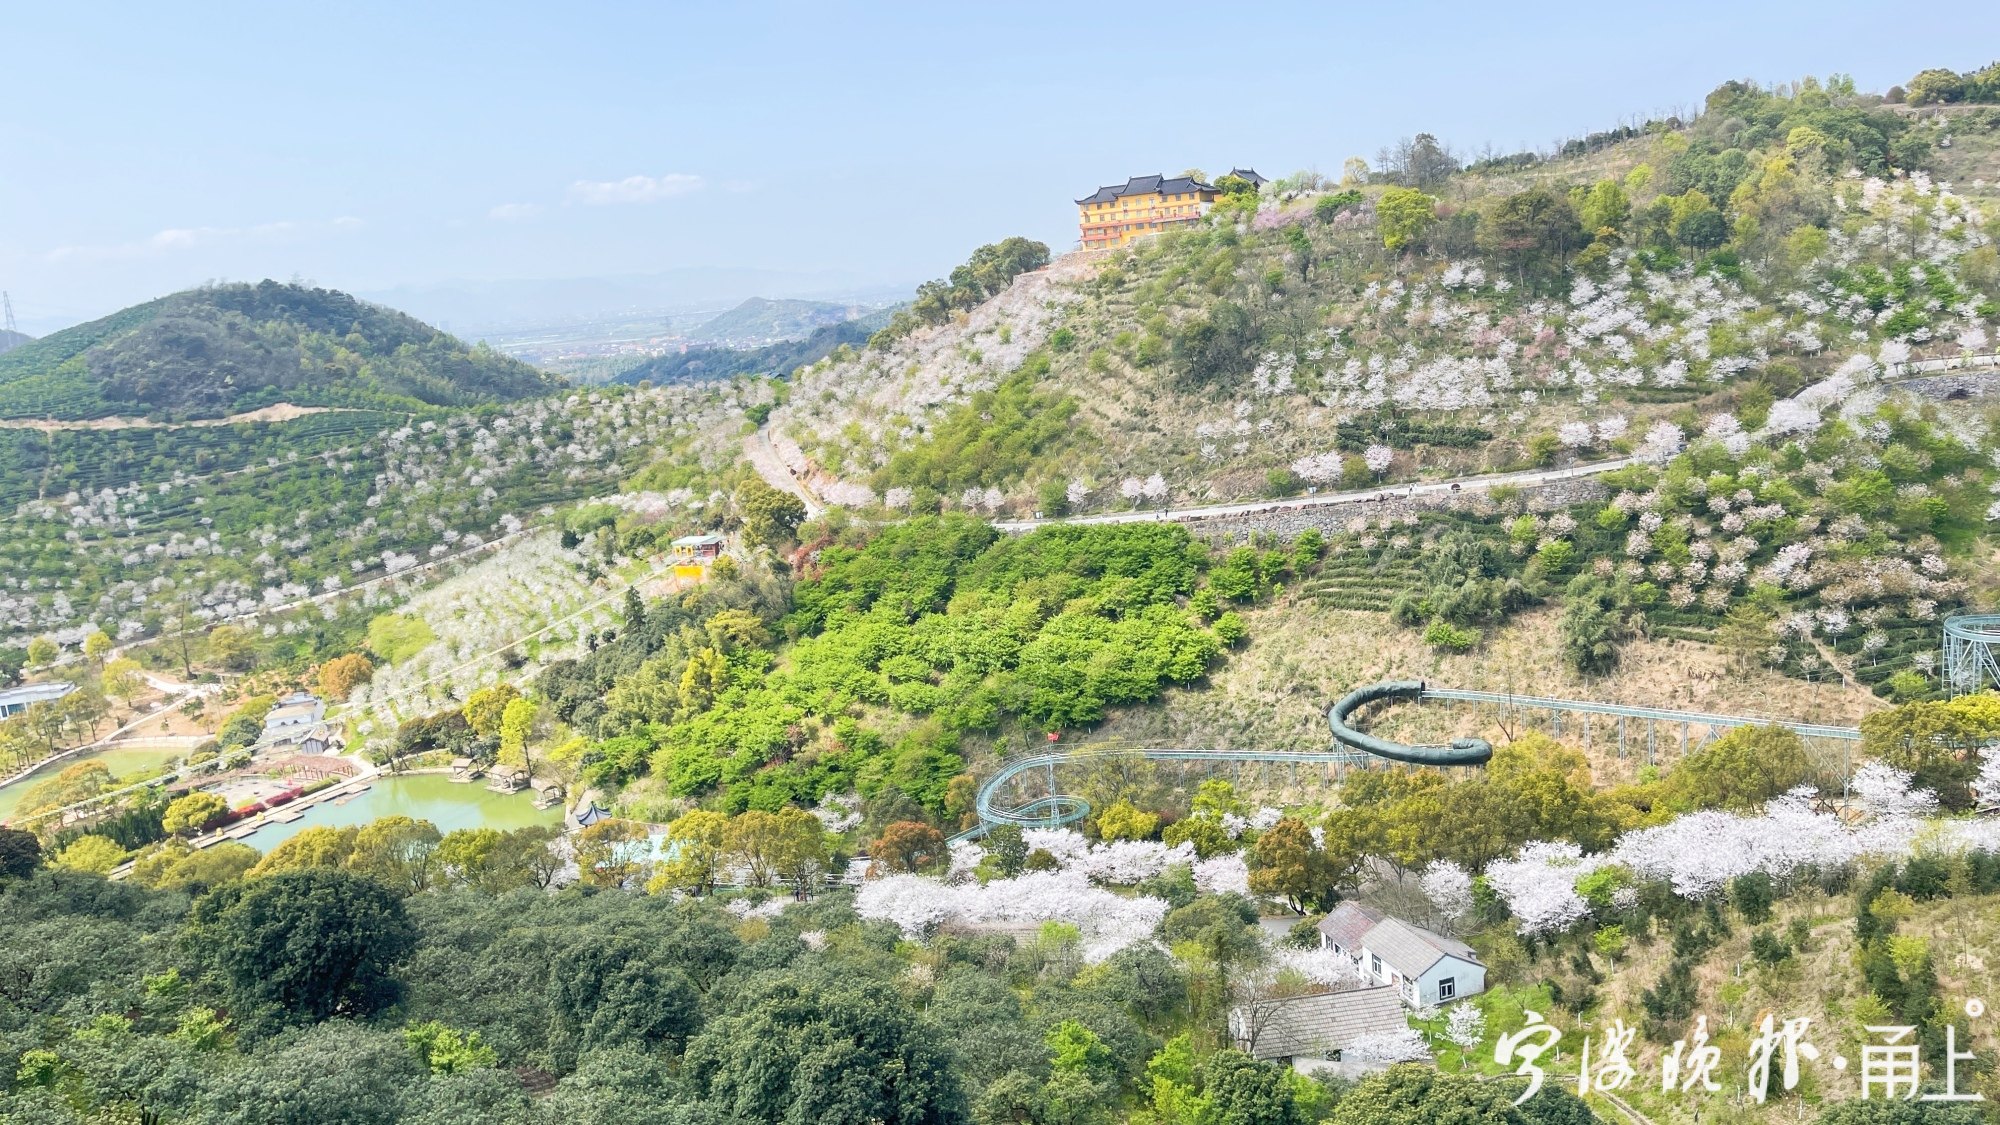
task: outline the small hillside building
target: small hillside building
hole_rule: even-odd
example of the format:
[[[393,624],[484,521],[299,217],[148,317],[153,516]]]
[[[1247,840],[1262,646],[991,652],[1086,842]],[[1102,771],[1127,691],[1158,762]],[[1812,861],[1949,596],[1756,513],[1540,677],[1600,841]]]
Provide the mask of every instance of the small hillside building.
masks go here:
[[[62,681],[53,681],[23,685],[0,690],[0,719],[9,718],[26,711],[32,705],[60,700],[75,690],[75,684]]]
[[[1466,944],[1351,901],[1342,903],[1318,924],[1322,947],[1351,958],[1367,978],[1394,989],[1406,1005],[1418,1007],[1441,1005],[1484,991],[1486,968]]]
[[[1076,201],[1080,215],[1080,246],[1086,250],[1105,250],[1121,248],[1137,238],[1164,230],[1192,225],[1204,217],[1221,193],[1215,186],[1190,176],[1168,177],[1158,174],[1130,177],[1125,184],[1102,187],[1090,195]],[[1230,173],[1260,188],[1267,180],[1253,170],[1232,169]]]
[[[1353,1078],[1387,1063],[1368,1064],[1344,1055],[1359,1040],[1405,1032],[1408,1028],[1405,1008],[1394,988],[1380,985],[1347,991],[1260,1001],[1233,1009],[1230,1014],[1230,1032],[1236,1048],[1259,1059],[1284,1063],[1304,1073],[1328,1070]]]
[[[1188,176],[1168,177],[1159,174],[1131,177],[1125,184],[1102,187],[1091,195],[1076,201],[1080,211],[1080,240],[1083,250],[1114,249],[1127,245],[1135,238],[1170,228],[1192,225],[1204,217],[1219,194],[1214,186]]]
[[[284,697],[267,713],[259,742],[269,746],[302,744],[322,725],[325,717],[325,706],[323,701],[311,693],[297,692]]]
[[[672,541],[670,547],[675,576],[699,580],[705,577],[707,567],[722,555],[727,545],[726,539],[721,534],[706,534],[684,536]]]
[[[345,736],[341,730],[325,722],[321,722],[315,726],[300,739],[298,744],[301,752],[307,754],[341,754],[345,748]]]

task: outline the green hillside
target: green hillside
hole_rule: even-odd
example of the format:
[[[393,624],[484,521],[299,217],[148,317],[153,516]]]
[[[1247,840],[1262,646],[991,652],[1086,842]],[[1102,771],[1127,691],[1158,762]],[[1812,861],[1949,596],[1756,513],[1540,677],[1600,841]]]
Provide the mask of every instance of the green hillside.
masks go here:
[[[841,347],[859,348],[890,319],[890,311],[884,310],[863,317],[820,327],[802,339],[784,340],[757,348],[692,348],[686,353],[653,357],[619,374],[614,382],[633,383],[647,380],[657,383],[721,380],[740,375],[758,376],[780,374],[821,361]]]
[[[1120,482],[1160,474],[1172,504],[1233,501],[1376,477],[1443,476],[1609,454],[1670,416],[1690,430],[1726,410],[1750,432],[1767,423],[1770,408],[1864,353],[1877,364],[1990,348],[2000,276],[1986,181],[1925,176],[1934,163],[1986,148],[2000,133],[2000,111],[1975,109],[1944,119],[1816,82],[1778,91],[1725,84],[1693,122],[1664,121],[1577,141],[1568,155],[1523,154],[1462,166],[1436,139],[1340,182],[1304,173],[1226,202],[1208,224],[1145,239],[1105,260],[1062,259],[1044,286],[998,297],[955,323],[805,372],[772,423],[827,471],[882,493],[901,486],[956,506],[965,489],[998,490],[1009,513],[1048,509],[1043,491],[1077,485],[1083,511],[1127,504]],[[945,483],[898,469],[897,451],[946,431],[951,412],[1014,372],[1034,368],[1041,389],[1076,397],[1078,437],[1030,460],[962,460]],[[1370,445],[1391,452],[1386,471],[1363,462]],[[1899,220],[1921,225],[1900,240],[1884,233]]]
[[[1464,162],[1428,135],[1392,149],[1382,168],[1351,161],[1342,182],[1304,173],[1222,201],[1205,224],[1149,238],[1111,256],[1070,255],[967,308],[794,373],[768,423],[798,477],[851,504],[873,497],[885,515],[956,509],[1013,517],[1208,504],[1633,457],[1641,463],[1598,480],[1605,492],[1545,513],[1504,492],[1454,513],[1345,512],[1323,529],[1332,562],[1304,588],[1330,609],[1385,610],[1440,654],[1478,650],[1487,634],[1537,603],[1564,607],[1562,651],[1544,658],[1590,676],[1609,671],[1621,640],[1640,634],[1714,643],[1805,681],[1837,675],[1897,699],[1934,692],[1936,616],[1989,600],[1992,430],[1978,386],[1928,396],[1899,389],[1913,361],[1985,357],[2000,331],[2000,222],[1987,180],[1946,181],[1945,166],[1973,171],[2000,133],[2000,111],[1891,103],[1837,78],[1767,88],[1726,82],[1693,121],[1661,120],[1577,139],[1557,150]]]
[[[0,427],[0,675],[73,679],[79,689],[0,725],[0,767],[86,746],[149,701],[123,657],[218,689],[178,707],[218,740],[190,754],[186,797],[80,757],[21,791],[0,855],[0,1122],[671,1122],[677,1125],[1979,1125],[1999,1107],[2000,695],[1940,667],[1940,621],[2000,599],[2000,72],[1991,67],[1867,95],[1846,78],[1718,86],[1699,112],[1470,163],[1427,134],[1344,168],[1230,191],[1204,220],[1110,254],[1062,254],[1017,237],[982,247],[862,340],[851,321],[779,347],[662,359],[615,385],[405,417],[396,407],[224,424]],[[250,816],[282,821],[311,762],[285,750],[238,756],[274,697],[318,689],[380,797],[521,768],[572,828],[460,826],[412,801],[364,827],[348,790],[282,841]],[[315,386],[325,403],[402,403],[424,341],[292,311],[277,286],[268,308],[185,316],[179,367],[233,390],[249,356],[372,355]],[[1431,745],[1474,734],[1494,744],[1480,767],[1328,762],[1328,701],[1384,679],[1494,694],[1374,706],[1361,721],[1380,738]],[[44,350],[97,407],[158,379],[120,347],[169,317],[145,305]],[[727,547],[695,577],[672,544],[719,531]]]
[[[14,348],[0,358],[0,418],[92,419],[120,414],[178,420],[219,417],[284,401],[302,405],[390,407],[461,406],[517,400],[549,392],[560,384],[523,363],[456,339],[403,314],[340,293],[268,281],[185,290]]]
[[[693,338],[705,341],[763,341],[804,337],[819,328],[853,319],[854,309],[851,305],[821,301],[752,297],[730,310],[705,323],[692,333]]]
[[[0,353],[4,353],[32,342],[34,338],[23,333],[10,330],[0,329]]]

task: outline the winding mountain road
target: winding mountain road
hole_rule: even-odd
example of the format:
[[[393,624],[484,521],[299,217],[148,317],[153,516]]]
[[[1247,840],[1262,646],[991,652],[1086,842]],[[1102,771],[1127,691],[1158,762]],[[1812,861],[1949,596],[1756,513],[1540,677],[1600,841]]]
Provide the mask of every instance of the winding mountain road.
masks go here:
[[[1053,524],[1110,524],[1144,522],[1189,522],[1277,511],[1382,501],[1394,498],[1491,489],[1504,486],[1529,487],[1614,471],[1635,463],[1632,457],[1574,464],[1566,468],[1470,476],[1292,498],[1158,510],[1132,510],[1084,516],[992,521],[997,529],[1018,534]],[[809,517],[822,513],[827,505],[790,471],[773,447],[767,426],[744,438],[744,454],[763,479],[773,487],[794,494],[806,504]],[[1946,373],[2000,369],[2000,351],[1897,362],[1876,385],[1887,385]]]
[[[1383,501],[1397,498],[1489,490],[1504,486],[1523,487],[1547,484],[1614,471],[1636,463],[1633,457],[1575,464],[1566,468],[1469,476],[1342,492],[1328,492],[1296,498],[1157,510],[1134,510],[1075,517],[993,521],[996,528],[1011,532],[1024,532],[1052,524],[1112,524],[1142,522],[1188,522],[1270,512]]]
[[[1025,533],[1044,526],[1060,524],[1094,525],[1151,522],[1190,522],[1280,511],[1387,501],[1391,499],[1488,490],[1500,487],[1531,487],[1615,471],[1636,463],[1634,457],[1581,463],[1557,469],[1477,475],[1291,498],[1153,510],[1132,510],[1082,516],[992,521],[995,528],[1010,533]],[[788,469],[773,447],[767,429],[762,427],[744,439],[744,456],[768,485],[799,497],[805,505],[809,518],[822,514],[827,505]]]
[[[825,511],[825,505],[803,482],[794,477],[776,451],[770,439],[768,427],[760,427],[744,439],[743,448],[745,457],[763,480],[773,488],[795,495],[804,503],[808,518],[816,517]]]

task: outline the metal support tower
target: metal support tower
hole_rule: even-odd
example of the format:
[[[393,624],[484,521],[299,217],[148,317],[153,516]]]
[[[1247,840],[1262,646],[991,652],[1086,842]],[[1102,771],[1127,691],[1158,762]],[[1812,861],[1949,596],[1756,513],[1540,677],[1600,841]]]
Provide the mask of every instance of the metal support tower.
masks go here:
[[[1945,689],[1952,698],[2000,685],[2000,614],[1948,616],[1943,625],[1942,652],[1942,670]]]

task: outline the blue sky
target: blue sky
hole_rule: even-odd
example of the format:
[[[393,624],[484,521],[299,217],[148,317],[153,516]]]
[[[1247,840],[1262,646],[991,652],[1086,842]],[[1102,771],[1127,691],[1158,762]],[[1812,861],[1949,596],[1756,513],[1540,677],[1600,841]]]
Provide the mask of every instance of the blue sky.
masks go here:
[[[457,279],[589,277],[696,267],[742,267],[897,284],[942,274],[976,244],[1020,232],[1064,248],[1074,238],[1072,198],[1130,174],[1244,164],[1271,175],[1372,154],[1398,136],[1429,130],[1460,149],[1533,147],[1653,111],[1692,105],[1726,77],[1776,81],[1840,70],[1879,90],[1928,65],[1980,66],[2000,42],[2000,5],[1942,0],[1909,17],[1872,3],[1690,3],[1669,5],[1543,4],[949,4],[15,4],[0,23],[0,281],[29,330],[46,330],[210,278],[293,277],[363,291]]]

